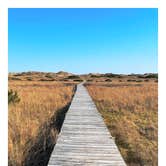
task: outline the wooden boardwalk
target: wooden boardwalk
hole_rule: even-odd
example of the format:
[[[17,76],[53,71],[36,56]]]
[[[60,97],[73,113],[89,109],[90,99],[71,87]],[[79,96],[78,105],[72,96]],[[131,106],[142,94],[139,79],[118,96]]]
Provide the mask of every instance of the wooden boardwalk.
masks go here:
[[[126,165],[118,149],[107,128],[105,125],[101,116],[98,112],[94,103],[88,93],[85,87],[81,84],[77,85],[77,90],[74,97],[70,107],[67,113],[60,133],[56,144],[52,153],[49,161],[48,166],[78,166],[82,165],[89,166],[124,166]]]

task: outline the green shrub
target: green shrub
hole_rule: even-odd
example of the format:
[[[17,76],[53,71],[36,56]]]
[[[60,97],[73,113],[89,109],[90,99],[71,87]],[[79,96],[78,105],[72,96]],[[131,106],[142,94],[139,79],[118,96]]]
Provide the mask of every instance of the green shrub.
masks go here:
[[[99,78],[103,76],[99,75],[94,75],[94,74],[89,77],[94,78]]]
[[[45,75],[45,77],[53,79],[53,76],[52,75],[48,73],[48,74]]]
[[[104,81],[108,82],[112,82],[112,80],[111,79],[107,79]]]
[[[146,78],[154,78],[158,79],[158,74],[150,74],[146,76],[144,77]]]
[[[9,80],[22,80],[20,78],[14,77],[9,77]]]
[[[20,102],[20,99],[17,92],[16,91],[14,92],[13,90],[9,90],[8,93],[8,104],[14,104]]]
[[[105,76],[111,78],[121,78],[123,77],[119,74],[107,73],[106,72]]]
[[[69,78],[67,79],[79,79],[81,78],[77,75],[72,75],[67,77]]]
[[[81,82],[84,80],[80,79],[75,79],[72,81],[76,81]]]
[[[137,82],[137,81],[132,79],[128,79],[127,82]]]
[[[32,81],[33,80],[32,77],[27,77],[27,79],[26,77],[27,81]]]
[[[136,82],[143,82],[143,80],[136,80]]]

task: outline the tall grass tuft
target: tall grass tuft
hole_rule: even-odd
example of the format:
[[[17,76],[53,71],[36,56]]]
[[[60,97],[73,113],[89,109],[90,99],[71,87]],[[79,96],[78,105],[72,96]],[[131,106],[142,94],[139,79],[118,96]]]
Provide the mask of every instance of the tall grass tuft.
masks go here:
[[[12,104],[11,103],[13,104],[21,102],[20,101],[20,99],[18,95],[17,91],[13,91],[12,89],[8,91],[8,104]]]

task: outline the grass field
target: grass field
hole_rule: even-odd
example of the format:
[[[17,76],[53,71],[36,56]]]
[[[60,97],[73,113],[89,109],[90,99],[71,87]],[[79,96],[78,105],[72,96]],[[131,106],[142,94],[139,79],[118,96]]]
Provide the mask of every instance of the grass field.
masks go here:
[[[86,85],[90,94],[95,102],[99,111],[103,117],[105,122],[116,142],[122,155],[126,162],[130,166],[157,166],[158,159],[157,155],[158,149],[158,92],[157,90],[158,84],[153,81],[148,82],[138,83],[131,82],[133,83],[89,83]]]
[[[9,157],[9,166],[20,166],[29,165],[33,166],[40,165],[46,165],[51,151],[55,142],[57,134],[58,133],[64,117],[65,112],[68,106],[71,101],[74,91],[74,84],[71,83],[69,84],[61,82],[62,83],[54,82],[28,81],[9,81],[9,89],[17,91],[20,101],[19,103],[9,104],[9,125],[8,129],[9,135],[8,143]]]
[[[8,129],[9,133],[9,156],[9,166],[46,166],[50,155],[56,142],[56,139],[61,127],[66,112],[68,108],[75,90],[75,85],[83,80],[87,80],[86,86],[111,133],[114,137],[120,151],[128,166],[157,166],[158,158],[157,159],[158,127],[158,93],[157,89],[158,85],[158,74],[131,75],[103,74],[75,75],[65,72],[52,73],[34,72],[27,72],[25,73],[19,73],[9,74],[9,90],[11,89],[16,92],[9,100],[13,101],[13,97],[16,98],[13,103],[9,101],[9,125]]]

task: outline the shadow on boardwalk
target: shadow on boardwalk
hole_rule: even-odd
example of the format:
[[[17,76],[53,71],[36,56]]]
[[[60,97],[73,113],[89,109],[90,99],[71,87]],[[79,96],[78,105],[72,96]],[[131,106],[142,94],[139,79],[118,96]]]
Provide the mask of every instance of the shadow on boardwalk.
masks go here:
[[[67,111],[70,104],[60,110],[52,117],[50,122],[45,123],[44,125],[40,127],[38,135],[36,138],[28,143],[27,144],[27,150],[25,156],[26,156],[23,165],[26,166],[46,166],[50,157],[52,151],[57,139],[58,133],[59,133],[65,117],[65,115]]]
[[[26,149],[24,153],[25,158],[23,160],[21,164],[23,166],[47,166],[50,156],[56,142],[59,131],[60,132],[67,110],[68,110],[71,103],[69,103],[69,104],[57,111],[56,112],[51,119],[40,127],[38,132],[37,137],[36,137],[28,142],[27,141]],[[12,160],[11,160],[9,155],[9,166],[16,166],[19,165]],[[74,89],[74,93],[76,90],[76,86]]]

